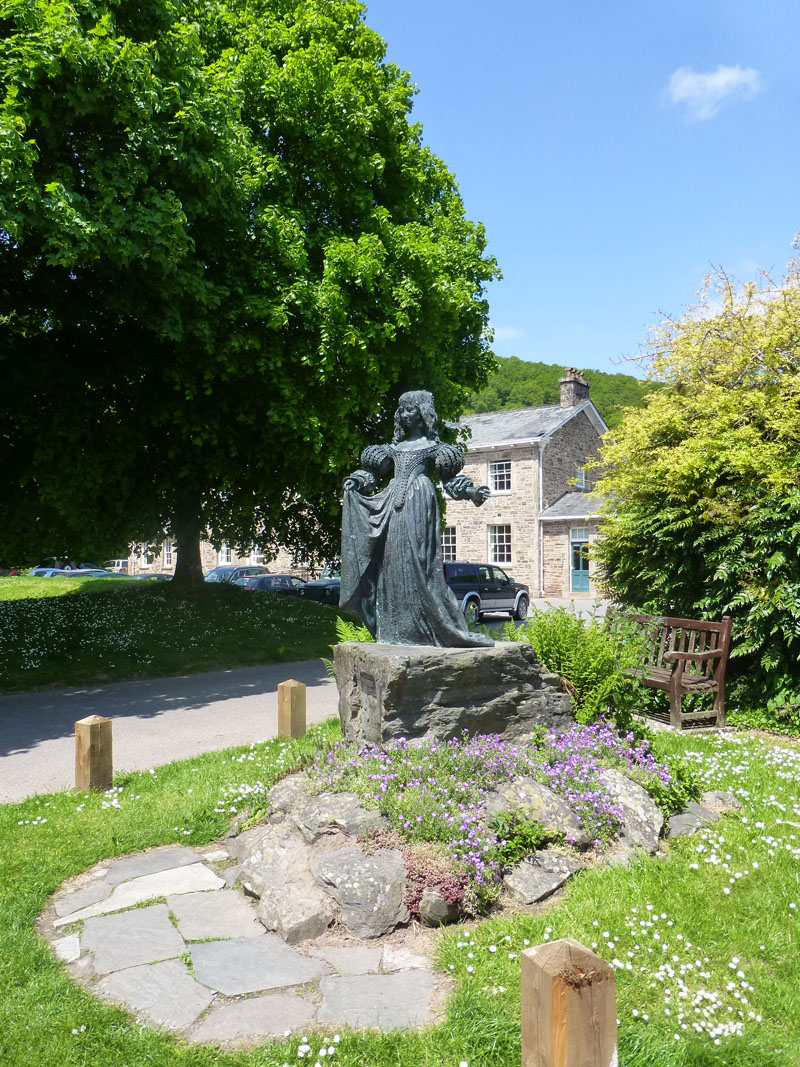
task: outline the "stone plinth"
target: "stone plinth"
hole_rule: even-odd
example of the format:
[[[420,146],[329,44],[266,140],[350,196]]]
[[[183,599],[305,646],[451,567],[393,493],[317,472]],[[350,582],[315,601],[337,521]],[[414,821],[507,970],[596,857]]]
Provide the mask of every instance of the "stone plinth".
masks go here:
[[[472,733],[497,733],[507,740],[524,734],[539,725],[561,731],[573,723],[571,700],[562,689],[559,676],[547,673],[529,644],[502,641],[485,648],[446,648],[343,641],[334,648],[334,672],[339,692],[339,712],[344,737],[349,743],[383,743],[400,737],[450,739],[467,729]]]

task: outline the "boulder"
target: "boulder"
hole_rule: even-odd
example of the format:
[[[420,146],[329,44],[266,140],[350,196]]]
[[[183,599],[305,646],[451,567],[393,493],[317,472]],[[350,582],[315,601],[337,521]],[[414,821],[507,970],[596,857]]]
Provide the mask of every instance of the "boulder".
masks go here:
[[[689,802],[684,811],[673,816],[668,820],[667,829],[669,838],[689,835],[697,832],[706,826],[719,820],[721,814],[695,802]]]
[[[603,769],[600,774],[600,779],[623,810],[623,823],[619,843],[622,849],[643,848],[653,854],[658,848],[659,839],[664,823],[663,817],[659,809],[646,790],[617,769]]]
[[[399,924],[407,922],[410,916],[404,901],[407,874],[400,852],[392,849],[382,849],[367,856],[358,847],[347,847],[336,851],[315,855],[311,861],[311,870],[317,883],[336,900],[340,907],[340,920],[357,938],[374,938],[390,932]]]
[[[536,853],[534,857],[523,860],[504,876],[503,881],[516,903],[528,905],[546,898],[558,889],[573,875],[583,868],[581,861],[573,856],[553,850],[544,850]]]
[[[286,826],[269,824],[247,832],[236,839],[233,848],[240,863],[239,878],[244,889],[253,896],[261,897],[268,888],[284,888],[309,868],[305,843],[297,832]]]
[[[473,733],[496,733],[505,739],[525,735],[536,725],[563,731],[573,723],[571,699],[562,687],[560,678],[545,671],[532,647],[524,642],[497,642],[492,647],[462,648],[392,645],[383,643],[341,642],[334,648],[334,671],[339,692],[339,712],[345,741],[361,745],[368,742],[379,744],[398,738],[429,737],[444,740],[459,736],[466,728]]]
[[[712,790],[704,792],[701,796],[700,801],[703,808],[717,814],[721,814],[727,811],[738,811],[742,809],[742,805],[733,792],[722,790]]]
[[[706,820],[700,818],[696,815],[688,812],[683,812],[670,817],[667,823],[667,831],[669,838],[674,838],[682,836],[687,836],[698,832],[704,828],[707,824]]]
[[[562,798],[534,778],[525,776],[513,779],[487,794],[484,800],[484,808],[488,816],[520,810],[543,825],[548,834],[553,835],[563,832],[569,843],[580,849],[587,848],[591,843],[591,837],[583,828],[577,816]]]
[[[300,881],[294,881],[281,888],[271,886],[264,889],[258,909],[259,918],[267,929],[275,932],[287,943],[294,944],[307,939],[317,937],[325,932],[335,917],[333,902],[307,878]]]
[[[423,890],[418,910],[420,921],[427,926],[436,926],[445,925],[457,921],[461,913],[457,905],[448,903],[436,889],[427,888]]]
[[[286,813],[292,809],[305,805],[309,798],[307,776],[302,772],[285,777],[269,790],[267,795],[270,811]]]
[[[307,802],[298,810],[290,811],[289,816],[306,841],[313,842],[322,835],[340,831],[355,837],[372,829],[387,827],[388,823],[377,810],[365,808],[357,795],[350,793],[324,793],[317,796],[305,798]]]

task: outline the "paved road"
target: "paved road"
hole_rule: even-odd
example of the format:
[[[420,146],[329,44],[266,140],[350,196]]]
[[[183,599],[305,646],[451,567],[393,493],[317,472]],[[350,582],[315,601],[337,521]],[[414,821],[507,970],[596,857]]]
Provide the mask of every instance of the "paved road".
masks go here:
[[[19,801],[30,795],[72,788],[74,781],[74,721],[95,713],[113,718],[114,771],[140,770],[235,745],[243,745],[277,735],[277,684],[292,678],[307,684],[307,720],[310,725],[337,714],[337,690],[320,660],[214,672],[188,676],[0,696],[0,802]]]

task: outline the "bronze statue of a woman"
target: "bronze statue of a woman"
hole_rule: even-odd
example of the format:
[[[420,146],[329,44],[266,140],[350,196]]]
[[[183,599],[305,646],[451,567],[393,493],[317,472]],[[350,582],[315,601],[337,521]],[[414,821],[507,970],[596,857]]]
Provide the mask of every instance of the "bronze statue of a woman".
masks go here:
[[[489,637],[470,632],[455,596],[444,581],[439,509],[432,476],[441,478],[445,492],[454,499],[469,499],[480,507],[490,494],[487,486],[475,487],[470,478],[459,474],[464,464],[459,448],[439,441],[433,397],[428,391],[412,391],[401,395],[395,417],[395,435],[391,444],[368,446],[361,455],[361,468],[344,480],[341,585],[340,606],[363,620],[378,642],[464,647],[493,645]],[[378,481],[393,472],[394,476],[385,488],[376,492]]]

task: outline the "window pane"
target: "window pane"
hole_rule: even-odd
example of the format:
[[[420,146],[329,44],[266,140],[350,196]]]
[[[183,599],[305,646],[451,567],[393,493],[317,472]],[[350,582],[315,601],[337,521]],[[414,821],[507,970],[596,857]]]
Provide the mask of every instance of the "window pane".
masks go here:
[[[442,536],[442,556],[444,561],[452,561],[457,558],[456,541],[456,528],[453,526],[449,526],[444,529]]]
[[[493,525],[488,527],[489,537],[489,560],[493,563],[511,563],[511,525]]]
[[[488,467],[489,473],[489,483],[490,489],[494,492],[506,492],[511,490],[511,461],[495,461],[489,463]]]

